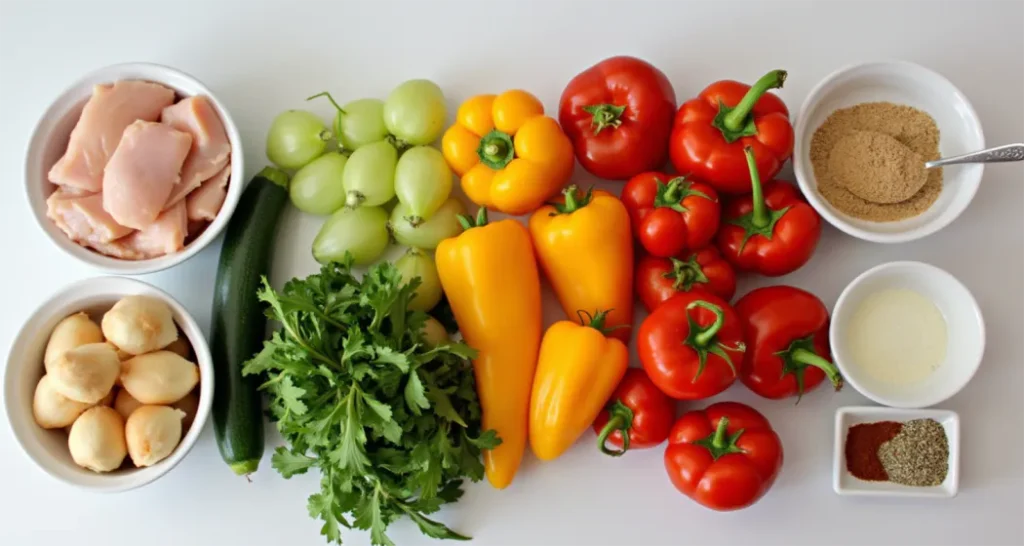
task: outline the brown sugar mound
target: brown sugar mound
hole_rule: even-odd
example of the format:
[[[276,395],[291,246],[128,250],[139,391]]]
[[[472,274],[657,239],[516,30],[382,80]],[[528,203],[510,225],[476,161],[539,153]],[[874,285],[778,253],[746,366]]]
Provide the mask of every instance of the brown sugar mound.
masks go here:
[[[903,220],[921,214],[935,202],[942,190],[942,172],[941,168],[924,171],[923,162],[939,158],[939,130],[932,117],[925,112],[908,106],[882,102],[860,104],[834,111],[815,132],[811,140],[810,154],[819,192],[834,207],[848,215],[865,220],[883,222]],[[920,188],[909,196],[895,202],[874,202],[864,197],[883,201],[896,198],[899,190],[884,190],[878,187],[878,180],[868,180],[872,172],[892,182],[900,176],[899,171],[910,168],[906,156],[916,155],[913,160],[926,177]],[[885,135],[902,144],[911,154],[896,152],[879,152],[876,146],[865,146],[864,137],[855,135],[864,132]],[[867,150],[868,157],[853,158],[848,155],[852,148]],[[837,146],[841,146],[838,156],[847,156],[845,160],[831,158]],[[857,165],[868,166],[855,175],[850,175],[850,170],[858,170]],[[885,165],[870,166],[876,161],[884,161]],[[899,180],[898,185],[909,185],[908,180]],[[879,146],[878,137],[869,137]],[[850,139],[858,141],[843,142]]]

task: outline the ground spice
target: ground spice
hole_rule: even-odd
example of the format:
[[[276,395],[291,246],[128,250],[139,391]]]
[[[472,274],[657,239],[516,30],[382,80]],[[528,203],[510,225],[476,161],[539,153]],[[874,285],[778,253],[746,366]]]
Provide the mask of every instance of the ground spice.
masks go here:
[[[941,424],[932,419],[917,419],[906,422],[899,433],[891,440],[881,445],[878,451],[878,456],[891,482],[910,486],[937,486],[942,484],[947,475],[949,454],[948,439]]]
[[[870,481],[887,481],[889,477],[885,468],[879,458],[879,448],[885,443],[896,437],[902,428],[902,423],[890,421],[859,424],[849,428],[845,445],[845,456],[847,469],[851,474],[860,479]]]
[[[880,222],[898,221],[916,216],[924,212],[937,200],[942,188],[942,168],[927,169],[927,178],[922,187],[908,199],[894,203],[874,203],[851,192],[830,165],[832,152],[841,140],[859,131],[869,131],[883,134],[893,138],[917,154],[923,162],[939,158],[939,130],[933,118],[927,113],[912,107],[885,102],[871,102],[835,110],[813,134],[810,149],[810,156],[820,194],[833,206],[845,214],[865,220]]]
[[[920,190],[927,180],[928,174],[920,155],[889,135],[872,131],[854,131],[837,141],[829,156],[829,169],[831,176],[853,194],[872,203],[885,204],[899,203],[910,198]]]

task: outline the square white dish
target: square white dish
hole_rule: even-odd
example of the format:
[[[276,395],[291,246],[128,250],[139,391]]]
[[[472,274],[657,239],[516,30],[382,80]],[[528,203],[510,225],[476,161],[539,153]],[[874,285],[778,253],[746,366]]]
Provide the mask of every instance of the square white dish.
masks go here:
[[[935,498],[951,498],[957,494],[959,481],[959,453],[960,435],[958,414],[954,411],[934,409],[906,409],[869,406],[849,406],[840,408],[836,412],[833,463],[833,486],[836,493],[840,495],[902,497]],[[854,477],[846,468],[845,445],[848,428],[858,424],[882,421],[892,421],[903,422],[923,418],[930,418],[940,423],[944,428],[949,446],[949,465],[946,478],[942,484],[932,487],[907,486],[890,482],[880,482],[866,481]]]

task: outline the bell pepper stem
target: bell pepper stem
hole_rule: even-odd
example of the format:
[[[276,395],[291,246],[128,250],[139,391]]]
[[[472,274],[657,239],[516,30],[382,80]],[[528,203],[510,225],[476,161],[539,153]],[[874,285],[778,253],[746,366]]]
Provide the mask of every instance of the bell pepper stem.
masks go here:
[[[813,366],[822,370],[833,385],[837,392],[843,387],[843,379],[837,367],[831,362],[812,351],[802,348],[798,348],[791,353],[791,357],[794,362],[798,364]]]
[[[728,417],[722,416],[719,421],[711,441],[711,444],[717,449],[722,449],[726,447],[727,433],[727,429],[729,421]]]
[[[482,163],[494,170],[501,170],[511,162],[514,158],[514,143],[512,137],[508,134],[496,129],[483,136],[477,150],[478,156]]]
[[[626,105],[620,106],[612,104],[596,104],[582,107],[584,111],[592,115],[591,125],[594,129],[594,135],[598,134],[606,128],[618,128],[622,123],[621,117],[625,111]]]
[[[464,230],[468,230],[477,227],[482,227],[488,224],[487,210],[486,207],[480,207],[476,216],[475,220],[471,217],[467,215],[457,215],[457,219]]]
[[[752,222],[755,227],[762,228],[768,226],[771,220],[764,198],[762,185],[760,180],[755,157],[752,147],[746,146],[744,150],[750,174],[752,193],[751,197],[753,206],[752,217]]]
[[[673,289],[677,291],[690,291],[694,284],[703,283],[708,283],[709,280],[697,260],[697,255],[693,254],[689,259],[685,261],[674,258],[670,258],[673,268],[671,272],[665,274],[664,276],[673,280]]]
[[[628,451],[630,447],[629,431],[632,425],[633,417],[633,411],[619,400],[616,400],[608,406],[609,416],[609,420],[599,433],[598,440],[598,446],[601,452],[612,457],[617,457],[622,455]],[[621,450],[614,450],[610,449],[606,446],[606,442],[610,435],[617,430],[621,431],[622,441],[622,446]]]
[[[597,310],[593,315],[585,310],[577,310],[577,316],[582,326],[593,328],[597,330],[606,336],[613,331],[622,328],[627,328],[630,326],[623,324],[611,327],[606,327],[605,323],[607,316],[613,309],[606,310]]]
[[[768,90],[782,87],[787,75],[785,70],[772,70],[755,82],[741,100],[723,119],[723,124],[726,129],[733,132],[740,131],[746,123],[747,119],[755,105]]]
[[[694,336],[693,341],[696,346],[702,348],[707,347],[713,340],[724,324],[725,319],[724,312],[720,307],[709,302],[701,300],[697,300],[690,303],[687,307],[688,311],[699,307],[711,311],[715,316],[715,320],[711,325],[706,327]]]
[[[663,200],[668,203],[678,203],[680,200],[680,178],[675,178],[670,180],[666,187],[665,191],[663,195]]]
[[[714,432],[706,437],[695,441],[692,443],[705,447],[709,452],[713,459],[716,460],[727,454],[736,453],[744,453],[745,451],[737,445],[737,442],[744,432],[743,428],[731,435],[727,434],[727,430],[729,422],[728,417],[722,416],[719,420]]]

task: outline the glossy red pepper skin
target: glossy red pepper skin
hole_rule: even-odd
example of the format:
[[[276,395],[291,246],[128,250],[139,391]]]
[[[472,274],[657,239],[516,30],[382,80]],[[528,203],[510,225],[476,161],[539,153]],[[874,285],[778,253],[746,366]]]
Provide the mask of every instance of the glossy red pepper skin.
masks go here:
[[[698,250],[682,254],[678,257],[664,258],[648,255],[643,256],[638,262],[635,277],[637,295],[648,311],[652,311],[677,293],[698,290],[708,291],[727,301],[731,301],[736,291],[736,275],[731,265],[722,258],[716,247],[709,246]]]
[[[752,86],[729,80],[715,82],[703,90],[697,97],[682,104],[677,112],[670,140],[670,158],[677,172],[695,177],[707,183],[723,194],[742,194],[750,191],[750,179],[743,148],[752,147],[756,158],[757,168],[762,180],[768,180],[776,176],[793,151],[794,135],[787,108],[782,99],[766,90],[781,87],[786,75],[785,71],[775,70],[767,74]]]
[[[644,171],[661,169],[665,166],[668,156],[668,138],[672,128],[676,104],[675,91],[664,73],[646,61],[630,56],[617,56],[603,60],[580,73],[568,83],[561,96],[559,106],[559,123],[572,142],[578,160],[584,169],[602,179],[625,180]]]
[[[831,361],[829,346],[829,313],[823,302],[813,294],[793,286],[777,285],[755,289],[744,296],[733,306],[744,325],[747,346],[740,374],[741,381],[754,393],[769,399],[781,399],[794,396],[798,397],[820,385],[827,376],[837,391],[842,387],[843,381],[838,369]]]
[[[716,395],[730,386],[738,378],[738,368],[745,348],[742,325],[738,316],[725,300],[706,291],[679,292],[663,303],[644,319],[639,328],[636,342],[640,360],[651,379],[664,393],[673,398],[683,400],[697,400]]]
[[[717,193],[708,185],[681,177],[676,177],[656,172],[646,172],[631,178],[623,188],[621,199],[629,214],[634,233],[643,248],[650,254],[661,257],[675,256],[685,251],[703,248],[711,242],[719,227],[721,207]]]
[[[740,271],[748,271],[771,277],[785,275],[802,267],[813,255],[821,235],[821,220],[819,215],[800,195],[797,189],[791,184],[775,181],[762,182],[753,171],[751,152],[747,151],[749,166],[753,176],[753,194],[729,200],[723,211],[722,225],[717,234],[715,243],[724,258]]]
[[[643,449],[657,446],[666,440],[673,422],[675,410],[673,401],[657,388],[642,368],[629,368],[613,394],[610,398],[606,407],[594,421],[593,430],[598,436],[598,446],[603,453],[613,456],[620,456],[630,449]],[[614,446],[617,450],[608,449],[608,445]]]
[[[762,498],[774,484],[783,464],[784,456],[781,440],[766,418],[752,407],[736,402],[719,402],[701,410],[686,412],[673,426],[664,458],[664,462],[670,479],[678,490],[704,506],[717,511],[730,511],[749,507]]]

